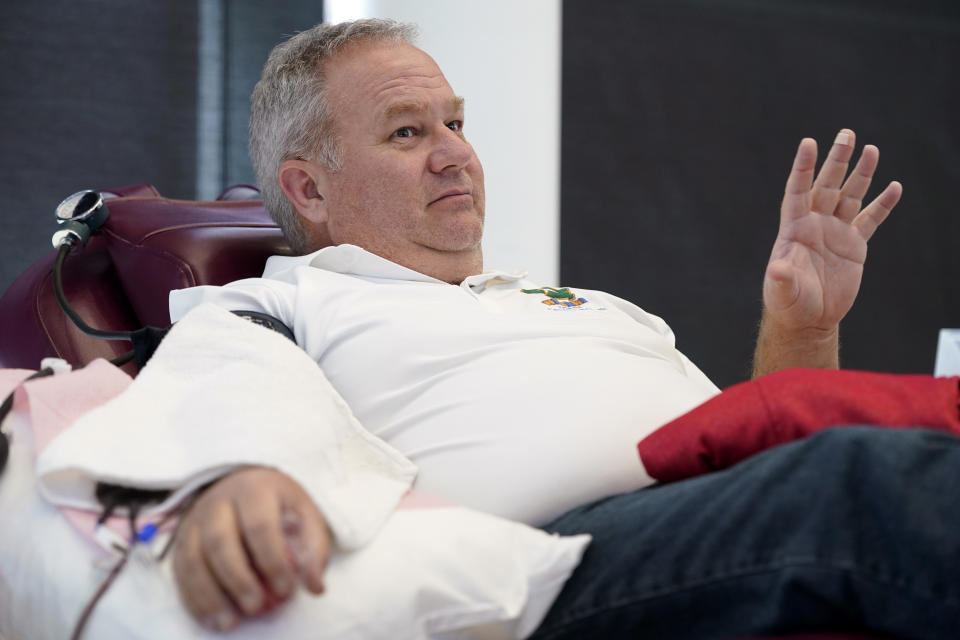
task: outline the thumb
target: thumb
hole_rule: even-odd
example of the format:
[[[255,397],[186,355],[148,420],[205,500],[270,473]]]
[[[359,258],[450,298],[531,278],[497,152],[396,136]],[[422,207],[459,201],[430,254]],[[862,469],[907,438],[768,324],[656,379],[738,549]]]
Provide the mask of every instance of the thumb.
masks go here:
[[[799,295],[799,283],[795,268],[786,260],[776,260],[769,263],[766,271],[763,288],[764,305],[771,310],[781,310],[789,307],[796,302]]]

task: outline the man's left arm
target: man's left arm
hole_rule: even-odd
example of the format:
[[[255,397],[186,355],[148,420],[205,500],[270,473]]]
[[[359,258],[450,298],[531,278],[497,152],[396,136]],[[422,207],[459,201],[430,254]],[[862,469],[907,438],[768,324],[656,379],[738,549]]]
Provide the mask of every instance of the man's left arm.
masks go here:
[[[838,368],[839,323],[851,307],[859,290],[869,239],[898,202],[903,191],[899,182],[892,182],[867,206],[862,209],[862,201],[867,192],[879,159],[879,151],[876,146],[866,145],[850,177],[846,176],[855,145],[855,132],[844,128],[837,136],[819,173],[814,180],[817,155],[817,142],[809,138],[801,140],[787,184],[781,210],[780,227],[766,271],[763,286],[763,311],[754,359],[753,377],[792,367]]]

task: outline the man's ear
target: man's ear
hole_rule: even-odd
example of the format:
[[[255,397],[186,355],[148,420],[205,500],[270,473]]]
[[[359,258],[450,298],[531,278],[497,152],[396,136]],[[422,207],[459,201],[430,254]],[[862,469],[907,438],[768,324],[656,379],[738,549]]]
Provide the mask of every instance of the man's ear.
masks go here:
[[[319,225],[327,223],[327,201],[324,196],[326,190],[327,178],[326,171],[316,164],[308,161],[291,159],[283,162],[278,169],[278,181],[281,188],[299,213],[311,223]]]

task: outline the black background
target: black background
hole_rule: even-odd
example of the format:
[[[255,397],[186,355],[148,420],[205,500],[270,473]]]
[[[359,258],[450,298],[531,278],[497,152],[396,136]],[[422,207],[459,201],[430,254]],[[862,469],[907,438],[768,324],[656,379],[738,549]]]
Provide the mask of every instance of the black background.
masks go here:
[[[760,308],[763,273],[776,232],[784,183],[800,138],[816,137],[822,156],[841,127],[853,128],[859,145],[875,143],[882,152],[870,200],[893,178],[905,185],[902,202],[872,240],[859,300],[842,325],[841,363],[847,368],[902,372],[931,372],[939,327],[960,326],[960,213],[956,201],[960,176],[960,3],[684,1],[593,2],[568,0],[563,5],[561,276],[563,284],[608,290],[662,316],[675,330],[678,346],[722,387],[748,378]]]

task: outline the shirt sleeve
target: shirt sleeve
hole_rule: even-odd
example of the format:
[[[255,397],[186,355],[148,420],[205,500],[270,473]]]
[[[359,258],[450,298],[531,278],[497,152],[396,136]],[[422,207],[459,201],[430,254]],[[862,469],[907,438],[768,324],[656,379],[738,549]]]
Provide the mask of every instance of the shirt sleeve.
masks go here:
[[[268,314],[277,318],[288,326],[293,326],[294,320],[295,287],[290,283],[262,278],[251,278],[238,281],[222,286],[200,286],[171,291],[169,299],[169,310],[172,323],[176,322],[194,308],[204,303],[210,303],[230,311],[254,311]]]

